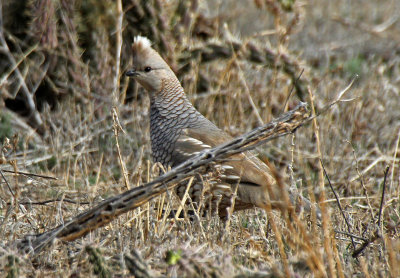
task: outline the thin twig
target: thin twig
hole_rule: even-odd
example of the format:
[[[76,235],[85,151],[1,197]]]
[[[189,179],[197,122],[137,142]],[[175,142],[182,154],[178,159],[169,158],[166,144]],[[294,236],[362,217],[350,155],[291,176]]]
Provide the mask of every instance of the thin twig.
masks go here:
[[[371,216],[374,220],[375,216],[374,213],[369,196],[368,191],[365,185],[364,179],[364,175],[360,172],[359,163],[356,155],[355,150],[353,146],[350,141],[346,140],[346,142],[348,142],[352,148],[353,156],[356,163],[356,170],[359,176],[360,182],[365,194],[367,202]]]
[[[76,201],[71,199],[61,198],[56,198],[58,199],[53,199],[42,201],[29,201],[19,202],[19,204],[26,205],[46,205],[50,203],[59,202],[63,202],[67,203],[83,205],[87,205],[91,204],[90,202]],[[11,205],[11,202],[7,202],[7,205]]]
[[[118,139],[119,135],[119,131],[121,131],[124,133],[125,133],[119,121],[119,119],[117,114],[116,107],[115,106],[112,110],[113,122],[114,122],[113,125],[114,134],[115,138],[119,161],[121,169],[124,179],[124,183],[127,189],[129,190],[130,189],[129,178],[128,180],[128,175],[121,153]]]
[[[358,77],[358,75],[356,75],[352,80],[347,87],[346,87],[340,92],[335,100],[327,105],[326,105],[316,113],[309,118],[308,121],[312,121],[313,119],[318,117],[323,114],[324,114],[332,108],[332,106],[333,106],[339,102],[349,102],[354,100],[357,98],[346,99],[342,99],[342,98],[346,92],[348,92],[350,88],[351,88],[355,81]]]
[[[381,217],[383,208],[386,183],[387,175],[389,170],[389,166],[387,166],[384,172],[384,179],[382,187],[382,192],[380,204],[380,207],[378,215],[378,223],[377,228],[374,233],[370,238],[370,239],[366,241],[358,248],[352,253],[352,257],[355,258],[359,256],[362,252],[365,249],[372,243],[377,240],[377,239],[382,238],[382,232],[380,231],[381,225]]]
[[[292,85],[292,87],[287,98],[286,98],[284,106],[283,107],[283,111],[282,109],[281,113],[285,113],[283,112],[286,111],[288,102],[293,92],[295,87],[296,87],[296,85],[299,81],[304,71],[304,69],[303,67],[299,75],[295,81]]]
[[[248,101],[252,108],[252,110],[258,121],[259,125],[263,125],[264,123],[256,105],[255,104],[251,95],[250,90],[247,84],[246,79],[244,76],[243,70],[241,68],[238,62],[236,65],[239,70],[240,82],[245,89],[245,93],[247,97]]]
[[[392,169],[395,169],[396,157],[397,157],[400,143],[400,128],[399,128],[397,137],[395,150],[393,154],[393,156]],[[395,171],[393,170],[392,170],[391,175],[391,180],[389,188],[390,192],[389,190],[390,193],[393,185],[394,179],[394,175]],[[399,193],[395,191],[394,196],[399,196]]]
[[[378,218],[378,227],[381,227],[381,219],[383,207],[384,201],[385,192],[386,184],[387,175],[389,170],[389,166],[387,166],[384,172],[384,179],[382,187],[382,193],[381,198],[379,211]]]
[[[334,231],[336,234],[340,234],[345,235],[353,239],[353,238],[356,239],[364,241],[364,242],[370,240],[367,238],[363,237],[347,232],[334,229]],[[319,223],[318,226],[320,226]]]
[[[14,200],[18,205],[18,206],[21,210],[22,212],[26,213],[26,209],[24,207],[21,203],[18,203],[18,201],[16,197],[15,198],[15,194],[12,189],[9,183],[8,184],[8,180],[5,177],[2,170],[0,168],[0,174],[6,183],[12,195]],[[32,226],[33,226],[29,218],[27,218],[28,223]]]
[[[58,180],[58,178],[45,175],[35,174],[26,172],[16,171],[2,169],[1,171],[5,172],[6,173],[10,173],[15,174],[22,175],[30,177],[36,177],[45,179]]]
[[[379,238],[380,238],[380,235],[378,233],[374,233],[372,237],[370,239],[366,241],[358,248],[352,253],[352,257],[355,258],[356,258],[360,255],[362,251],[372,243]]]
[[[194,180],[194,177],[191,177],[186,186],[186,188],[184,194],[181,199],[179,203],[179,206],[175,214],[175,220],[179,220],[176,218],[178,218],[181,212],[184,208],[185,203],[187,199],[189,196],[189,191]]]
[[[348,229],[348,232],[351,233],[351,225],[348,220],[341,205],[340,200],[338,195],[335,191],[332,185],[329,177],[324,166],[322,159],[320,159],[321,164],[326,178],[327,178],[328,183],[334,195],[340,211],[344,219]],[[356,245],[353,239],[353,237],[351,237],[352,245],[353,245],[353,249],[356,249]]]
[[[10,192],[14,199],[15,199],[15,194],[12,189],[8,181],[4,175],[3,172],[4,171],[0,169],[0,174],[5,182]]]
[[[120,81],[120,68],[122,41],[122,33],[123,11],[122,4],[121,0],[117,0],[117,14],[118,14],[116,30],[116,62],[115,69],[114,84],[114,88],[113,97],[114,105],[115,107],[118,103],[118,96]]]

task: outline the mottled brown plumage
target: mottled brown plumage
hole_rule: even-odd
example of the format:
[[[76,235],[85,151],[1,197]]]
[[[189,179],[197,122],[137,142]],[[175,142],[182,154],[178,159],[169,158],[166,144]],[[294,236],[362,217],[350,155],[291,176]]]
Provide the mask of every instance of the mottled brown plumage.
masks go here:
[[[150,110],[150,127],[152,151],[154,161],[162,163],[165,167],[178,165],[195,154],[205,149],[216,146],[232,139],[232,138],[199,113],[187,98],[179,81],[168,65],[152,47],[150,41],[146,38],[140,36],[135,38],[132,48],[133,52],[133,69],[128,71],[126,75],[134,78],[149,92],[151,101]],[[213,178],[209,183],[197,181],[192,187],[189,193],[193,200],[198,201],[202,192],[207,200],[211,200],[219,203],[219,216],[226,216],[226,208],[230,206],[233,189],[238,185],[237,198],[235,202],[235,210],[245,209],[255,207],[265,208],[268,201],[274,209],[284,205],[282,194],[271,174],[269,167],[250,152],[246,152],[239,155],[235,155],[221,165],[214,165],[219,176]],[[177,187],[178,195],[182,196],[185,191],[184,185]]]

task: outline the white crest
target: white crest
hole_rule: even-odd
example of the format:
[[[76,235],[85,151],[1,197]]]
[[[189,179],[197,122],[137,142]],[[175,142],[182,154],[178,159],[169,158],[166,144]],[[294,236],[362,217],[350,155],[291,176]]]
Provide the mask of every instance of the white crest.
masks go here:
[[[137,36],[135,37],[134,38],[134,44],[141,44],[143,48],[151,48],[151,44],[152,44],[150,40],[146,37],[142,36]]]

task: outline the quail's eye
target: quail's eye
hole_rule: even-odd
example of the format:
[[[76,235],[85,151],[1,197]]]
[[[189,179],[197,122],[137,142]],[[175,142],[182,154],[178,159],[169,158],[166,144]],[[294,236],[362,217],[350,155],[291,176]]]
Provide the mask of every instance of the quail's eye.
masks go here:
[[[146,67],[145,70],[145,72],[149,72],[153,69],[150,67]]]

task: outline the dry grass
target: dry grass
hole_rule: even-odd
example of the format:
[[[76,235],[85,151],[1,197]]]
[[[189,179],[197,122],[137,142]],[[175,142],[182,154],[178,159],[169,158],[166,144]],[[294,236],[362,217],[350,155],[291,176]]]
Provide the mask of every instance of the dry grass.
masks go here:
[[[292,12],[285,12],[277,1],[243,1],[213,7],[202,2],[195,14],[204,15],[204,21],[174,17],[174,0],[162,8],[158,18],[150,18],[155,30],[144,19],[132,27],[134,16],[130,5],[139,1],[122,1],[125,17],[122,26],[130,23],[121,34],[124,39],[120,62],[117,55],[118,5],[95,6],[95,1],[86,1],[79,13],[63,1],[55,1],[59,19],[56,31],[48,27],[33,54],[23,56],[31,46],[6,27],[4,31],[16,61],[25,57],[19,68],[31,91],[40,83],[36,96],[45,99],[48,92],[57,92],[57,103],[53,109],[43,100],[40,115],[44,123],[41,139],[31,135],[31,130],[0,110],[0,133],[10,138],[11,147],[5,150],[5,158],[21,171],[57,177],[57,180],[4,173],[6,179],[0,178],[0,274],[39,277],[129,276],[133,268],[137,277],[155,276],[256,277],[281,276],[400,277],[400,251],[400,173],[399,169],[400,113],[399,1],[369,2],[336,1],[328,4],[324,1],[296,2]],[[317,112],[337,97],[355,75],[360,75],[345,97],[352,100],[339,103],[326,113],[316,118],[316,122],[300,129],[291,137],[282,138],[259,148],[260,153],[271,161],[288,182],[309,197],[323,202],[323,226],[303,215],[288,217],[277,212],[269,213],[254,209],[233,214],[228,226],[215,216],[191,220],[187,217],[179,220],[166,218],[160,211],[161,205],[167,212],[179,202],[171,192],[134,211],[127,213],[109,225],[73,242],[57,242],[34,257],[19,255],[12,243],[26,235],[45,231],[89,208],[103,199],[150,180],[156,176],[151,160],[148,118],[149,100],[143,90],[121,75],[129,64],[127,47],[130,37],[139,32],[149,35],[177,71],[191,100],[204,115],[232,135],[239,135],[281,114],[293,86],[292,77],[286,67],[291,64],[297,77],[303,68],[304,93],[295,89],[286,106],[293,107],[301,98],[314,106]],[[232,34],[240,33],[243,49],[229,53],[222,51],[208,62],[189,50],[199,48],[209,51],[212,45],[222,45],[227,49],[234,49]],[[378,228],[381,236],[367,247],[357,259],[352,258],[354,247],[349,237],[333,230],[348,232],[362,238],[372,238]],[[249,61],[252,53],[245,43],[252,43],[257,50],[273,49],[276,56],[263,62]],[[1,86],[0,100],[18,91],[16,78],[12,74]],[[321,159],[350,225],[346,225],[320,164]],[[377,226],[384,173],[389,165],[381,224]],[[124,132],[115,136],[113,128],[113,104]],[[11,139],[14,132],[19,132],[19,141]],[[356,249],[364,242],[354,238]],[[0,169],[14,169],[10,164],[4,164]],[[125,166],[128,174],[125,180],[121,165]],[[120,74],[114,70],[119,62],[121,66]],[[46,200],[57,200],[46,204],[37,204]],[[121,162],[118,155],[116,140],[120,148]],[[7,12],[3,3],[3,18]],[[8,73],[2,62],[2,72]],[[165,31],[157,33],[165,24]]]

